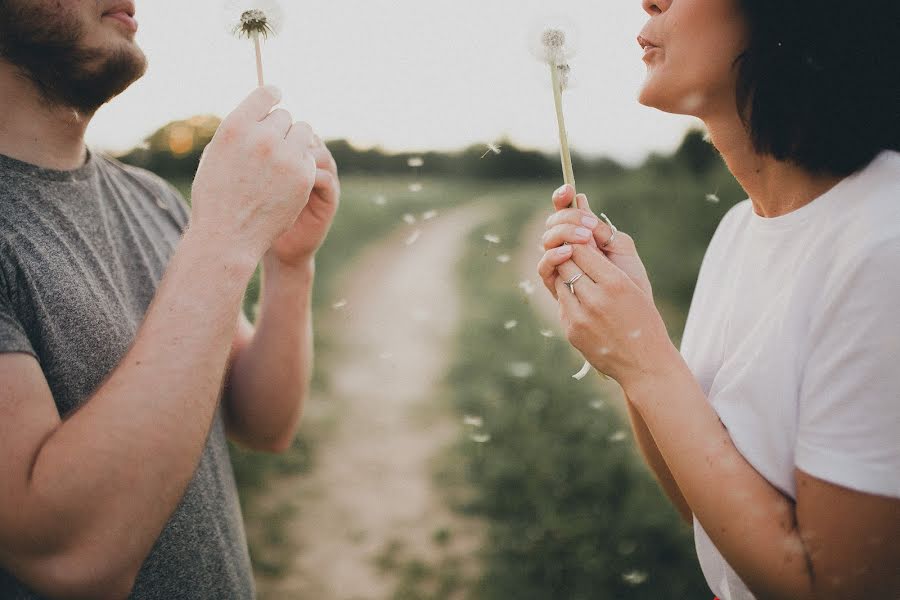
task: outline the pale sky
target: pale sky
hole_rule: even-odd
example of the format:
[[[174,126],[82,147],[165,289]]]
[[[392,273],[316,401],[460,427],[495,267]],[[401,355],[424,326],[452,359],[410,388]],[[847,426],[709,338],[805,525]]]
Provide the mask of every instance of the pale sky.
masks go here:
[[[577,25],[578,53],[571,61],[576,85],[565,97],[566,118],[573,150],[606,155],[633,165],[651,151],[671,151],[695,119],[664,114],[641,106],[635,100],[646,71],[635,39],[647,18],[639,0],[324,0],[280,0],[286,16],[282,33],[263,45],[267,80],[284,90],[284,104],[296,118],[309,121],[324,139],[345,138],[362,147],[380,145],[393,151],[452,150],[474,143],[489,143],[506,136],[519,145],[553,151],[558,138],[548,71],[529,51],[529,34],[559,16]],[[99,112],[87,133],[89,144],[114,151],[129,149],[166,122],[198,114],[226,115],[256,84],[253,43],[227,35],[222,0],[137,0],[138,42],[151,60],[147,76]]]

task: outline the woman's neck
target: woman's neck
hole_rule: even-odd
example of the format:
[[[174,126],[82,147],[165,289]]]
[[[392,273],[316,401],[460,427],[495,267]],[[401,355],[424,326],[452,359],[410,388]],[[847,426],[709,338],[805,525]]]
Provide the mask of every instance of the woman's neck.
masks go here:
[[[781,216],[805,206],[838,184],[843,177],[828,175],[816,175],[790,162],[779,161],[768,155],[759,154],[754,148],[746,127],[735,113],[728,117],[705,119],[713,144],[723,156],[730,170],[750,197],[756,214],[768,218]]]

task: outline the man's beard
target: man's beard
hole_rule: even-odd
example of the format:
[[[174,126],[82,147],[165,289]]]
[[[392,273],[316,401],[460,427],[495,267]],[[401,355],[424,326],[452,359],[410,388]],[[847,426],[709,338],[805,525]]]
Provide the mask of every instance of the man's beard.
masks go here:
[[[138,48],[119,48],[112,52],[82,47],[83,28],[75,17],[62,17],[59,12],[28,0],[0,0],[0,57],[18,68],[24,76],[33,82],[45,100],[52,105],[69,107],[83,114],[91,114],[142,76],[146,69],[146,59]]]

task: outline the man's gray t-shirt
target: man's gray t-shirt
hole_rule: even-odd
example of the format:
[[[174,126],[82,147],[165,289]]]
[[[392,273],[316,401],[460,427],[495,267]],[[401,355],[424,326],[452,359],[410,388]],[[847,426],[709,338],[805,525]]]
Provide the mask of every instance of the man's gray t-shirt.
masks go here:
[[[188,220],[187,208],[179,192],[157,176],[92,153],[84,166],[71,172],[44,169],[0,155],[0,353],[24,353],[36,357],[50,386],[58,411],[63,419],[88,400],[128,351]],[[218,410],[199,466],[181,501],[141,569],[131,599],[243,599],[254,597],[252,576],[232,467],[229,459],[221,414]],[[7,600],[40,599],[0,565],[0,598]]]

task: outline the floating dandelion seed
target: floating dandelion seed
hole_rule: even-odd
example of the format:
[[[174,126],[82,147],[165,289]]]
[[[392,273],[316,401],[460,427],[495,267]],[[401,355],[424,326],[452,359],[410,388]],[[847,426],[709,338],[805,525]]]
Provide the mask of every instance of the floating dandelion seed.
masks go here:
[[[380,194],[378,194],[372,200],[374,204],[378,206],[382,206],[386,205],[387,201],[387,199],[384,195]]]
[[[340,299],[332,304],[332,308],[335,310],[339,310],[346,307],[348,305],[348,301],[345,299]]]
[[[481,157],[481,159],[485,158],[489,153],[493,153],[493,154],[497,155],[501,153],[501,146],[493,144],[487,144],[487,149]]]
[[[625,431],[620,430],[615,432],[609,437],[609,441],[614,443],[618,443],[623,441],[628,437]]]
[[[720,202],[720,199],[717,194],[713,193],[710,193],[705,196],[707,202],[713,203],[716,204]]]
[[[583,380],[591,370],[591,364],[586,361],[579,372],[571,376],[575,379],[579,381]]]
[[[548,338],[555,338],[555,334],[552,330],[546,329],[540,331],[540,333],[543,337]]]
[[[595,400],[590,403],[590,407],[595,410],[601,410],[605,408],[605,402],[602,400],[598,399],[596,400]]]
[[[484,236],[484,240],[490,243],[495,244],[500,244],[502,239],[498,236],[494,234],[487,234]]]
[[[419,183],[413,183],[408,186],[409,191],[415,193],[421,192],[423,188],[423,185]]]
[[[414,215],[407,213],[408,214],[404,214],[402,218],[404,222],[410,225],[412,225],[416,223],[416,218]]]
[[[511,330],[517,327],[518,325],[518,321],[514,320],[510,320],[506,322],[505,321],[504,328],[507,330]]]
[[[283,12],[276,0],[229,0],[225,6],[226,14],[229,19],[229,27],[232,34],[240,38],[247,38],[254,42],[258,80],[259,87],[265,86],[263,70],[260,38],[265,39],[278,34],[281,29],[283,18]]]
[[[483,425],[483,418],[479,416],[469,415],[465,415],[463,419],[464,425],[471,427],[477,428],[481,428]]]
[[[511,257],[507,254],[500,254],[502,255],[498,255],[496,259],[499,263],[503,264],[507,264],[511,261]]]
[[[605,356],[611,353],[611,349],[607,347],[601,347],[600,351],[601,355],[603,355]]]
[[[470,438],[473,442],[481,444],[487,443],[491,440],[491,436],[489,434],[481,433],[471,433]]]
[[[622,577],[624,581],[630,585],[636,586],[642,584],[647,580],[648,576],[646,572],[634,570],[624,573]]]
[[[421,234],[421,230],[416,230],[406,239],[405,244],[407,246],[411,246],[420,238]]]
[[[629,337],[632,339],[636,339],[640,337],[642,334],[642,330],[638,329],[629,333]]]
[[[408,166],[412,168],[419,168],[424,166],[424,159],[421,157],[410,157],[407,161]]]
[[[514,362],[509,364],[507,368],[510,375],[517,378],[524,379],[530,377],[534,372],[534,366],[529,362]]]
[[[438,213],[438,211],[434,210],[430,210],[422,214],[422,220],[427,221],[437,217]]]
[[[389,352],[383,352],[378,356],[383,360],[389,360],[394,357],[393,353]]]
[[[521,291],[526,295],[533,295],[535,291],[535,284],[529,280],[524,280],[519,282],[518,286]]]

